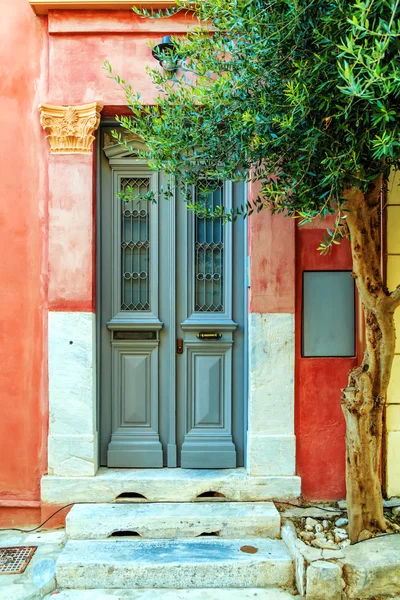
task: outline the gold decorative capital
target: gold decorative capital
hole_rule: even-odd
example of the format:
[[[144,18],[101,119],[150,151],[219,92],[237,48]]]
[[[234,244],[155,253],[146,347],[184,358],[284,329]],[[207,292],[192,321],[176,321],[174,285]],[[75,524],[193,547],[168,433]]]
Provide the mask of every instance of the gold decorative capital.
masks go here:
[[[46,131],[52,153],[91,153],[92,149],[92,144],[95,138],[93,134],[98,127],[100,122],[100,115],[103,105],[99,103],[95,102],[90,104],[71,106],[59,106],[47,104],[43,104],[39,105],[41,126]]]

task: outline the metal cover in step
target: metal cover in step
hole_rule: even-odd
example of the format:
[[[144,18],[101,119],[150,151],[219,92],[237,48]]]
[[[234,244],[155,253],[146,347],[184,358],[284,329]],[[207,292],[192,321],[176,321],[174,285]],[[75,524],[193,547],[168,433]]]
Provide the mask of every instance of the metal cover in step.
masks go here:
[[[20,574],[24,572],[35,552],[38,546],[17,546],[15,547],[6,547],[0,548],[0,574]]]

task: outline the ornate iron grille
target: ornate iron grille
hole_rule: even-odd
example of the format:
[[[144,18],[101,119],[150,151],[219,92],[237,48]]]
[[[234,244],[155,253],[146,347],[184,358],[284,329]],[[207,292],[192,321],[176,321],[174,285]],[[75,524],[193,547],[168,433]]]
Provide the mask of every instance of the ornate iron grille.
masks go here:
[[[10,547],[0,548],[0,574],[19,574],[24,572],[38,546],[18,546],[16,547]]]
[[[202,217],[196,215],[195,220],[195,311],[200,312],[221,312],[224,310],[223,294],[223,277],[224,247],[223,224],[221,219],[214,219]],[[202,197],[207,203],[209,207],[213,209],[223,204],[223,186],[209,194],[206,198]]]
[[[151,179],[144,177],[137,178],[121,178],[121,191],[125,193],[128,189],[132,199],[128,201],[122,200],[121,213],[122,217],[121,232],[122,297],[121,306],[122,311],[150,311],[149,264],[150,241],[149,236],[149,210],[148,201],[140,198],[149,192]]]

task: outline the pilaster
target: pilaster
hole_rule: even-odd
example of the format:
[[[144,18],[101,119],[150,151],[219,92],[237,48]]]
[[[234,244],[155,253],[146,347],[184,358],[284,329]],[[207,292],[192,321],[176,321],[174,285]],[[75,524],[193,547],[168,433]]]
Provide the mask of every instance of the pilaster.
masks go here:
[[[48,331],[49,371],[49,448],[48,467],[50,475],[67,476],[94,476],[98,468],[95,368],[95,231],[93,161],[92,149],[95,130],[99,127],[102,105],[97,102],[84,105],[72,106],[39,105],[40,119],[50,145],[49,172],[49,246],[48,250],[49,270],[48,298],[49,308]]]

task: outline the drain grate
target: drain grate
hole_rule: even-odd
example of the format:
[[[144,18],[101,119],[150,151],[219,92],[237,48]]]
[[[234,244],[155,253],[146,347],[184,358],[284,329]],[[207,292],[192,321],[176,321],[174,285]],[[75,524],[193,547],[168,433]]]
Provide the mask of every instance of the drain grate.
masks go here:
[[[19,574],[24,572],[38,546],[19,546],[17,547],[12,547],[0,548],[0,574]]]

